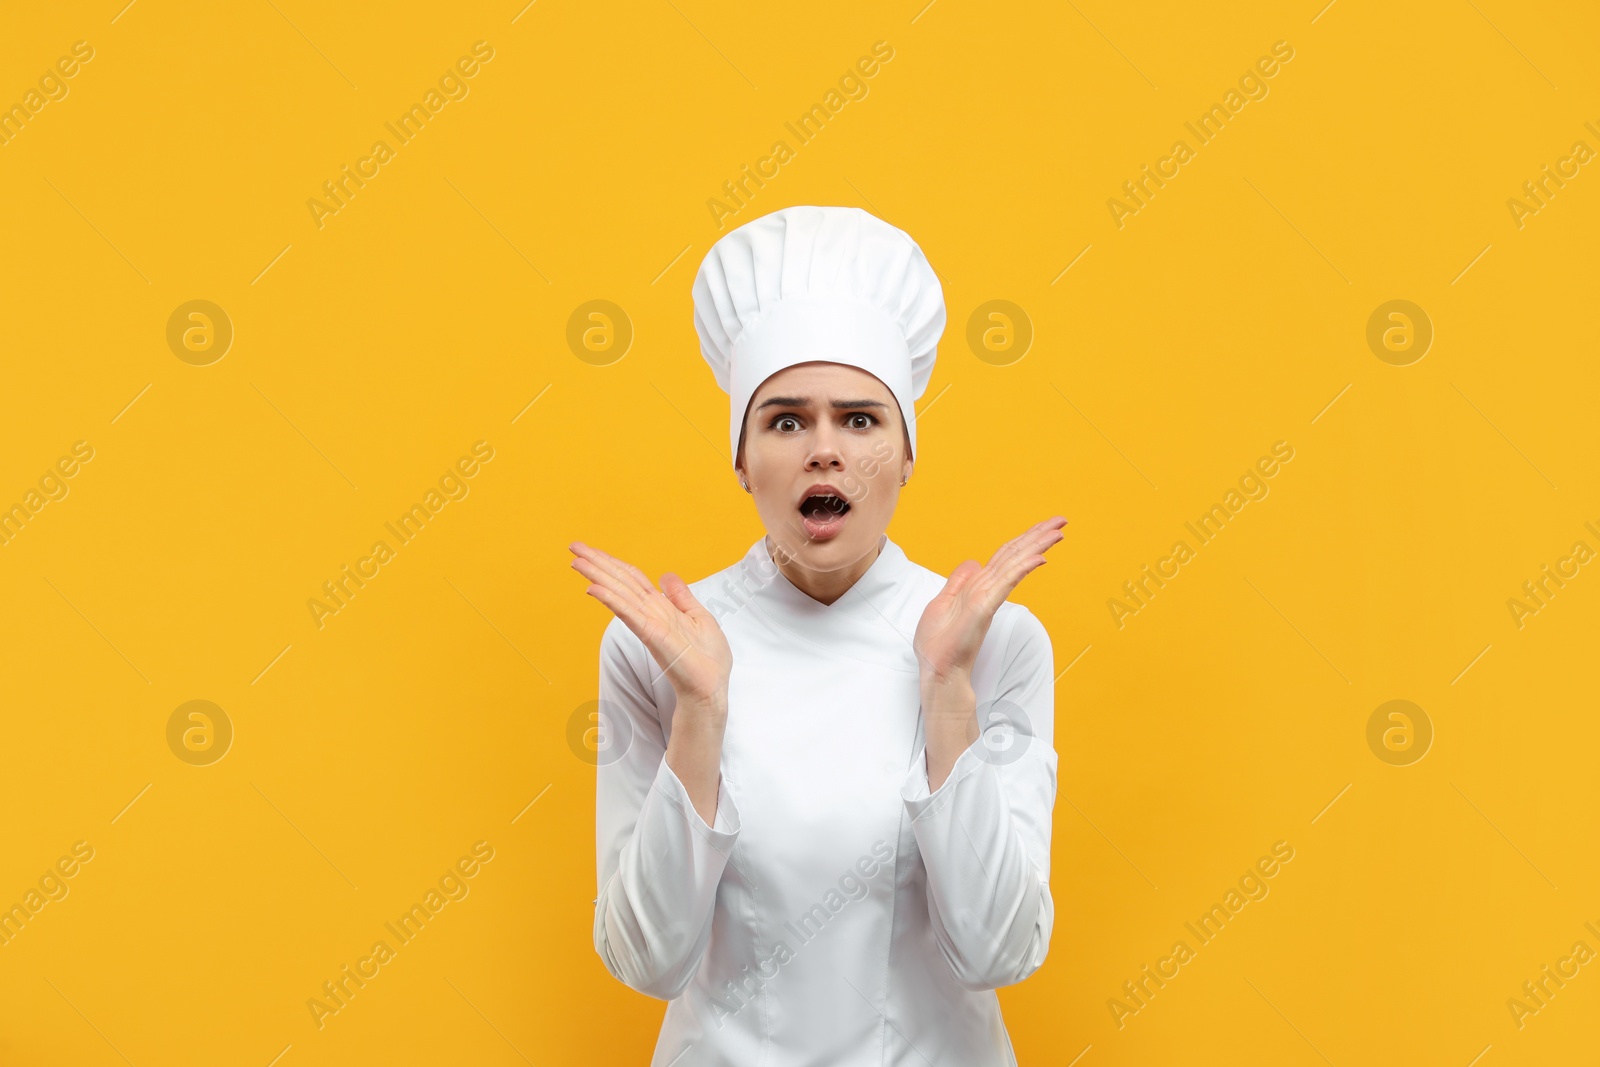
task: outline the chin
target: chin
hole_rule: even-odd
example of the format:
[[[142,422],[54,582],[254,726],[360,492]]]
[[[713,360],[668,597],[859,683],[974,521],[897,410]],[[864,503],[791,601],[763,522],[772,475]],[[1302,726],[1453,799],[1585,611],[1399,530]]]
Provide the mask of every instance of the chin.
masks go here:
[[[800,534],[792,547],[798,563],[809,570],[828,571],[846,568],[874,552],[885,530],[869,522],[862,521],[866,516],[852,512],[841,530],[826,539],[816,539]]]

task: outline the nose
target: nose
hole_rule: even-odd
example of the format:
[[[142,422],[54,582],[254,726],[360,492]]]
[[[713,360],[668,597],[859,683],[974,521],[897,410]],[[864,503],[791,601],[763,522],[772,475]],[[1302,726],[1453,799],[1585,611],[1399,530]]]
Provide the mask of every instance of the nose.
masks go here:
[[[811,439],[811,445],[805,465],[807,470],[824,469],[844,470],[846,464],[839,446],[838,429],[823,421]]]

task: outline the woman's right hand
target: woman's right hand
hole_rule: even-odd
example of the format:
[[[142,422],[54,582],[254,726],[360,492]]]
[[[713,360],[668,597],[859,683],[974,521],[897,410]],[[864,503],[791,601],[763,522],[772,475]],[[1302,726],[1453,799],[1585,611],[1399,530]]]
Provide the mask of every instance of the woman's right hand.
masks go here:
[[[728,682],[733,662],[731,649],[715,618],[698,602],[679,575],[669,572],[662,575],[659,590],[641,569],[582,542],[574,542],[568,547],[576,556],[571,565],[592,582],[585,591],[610,609],[643,643],[665,673],[681,706],[688,705],[726,716]]]

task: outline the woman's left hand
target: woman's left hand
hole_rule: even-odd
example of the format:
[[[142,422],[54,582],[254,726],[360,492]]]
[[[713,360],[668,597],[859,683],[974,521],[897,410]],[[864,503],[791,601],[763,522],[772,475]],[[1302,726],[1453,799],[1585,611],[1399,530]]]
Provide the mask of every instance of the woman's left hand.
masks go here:
[[[923,682],[942,684],[958,680],[970,680],[970,673],[996,610],[1026,575],[1046,562],[1043,553],[1064,538],[1065,517],[1055,516],[1037,524],[996,551],[986,565],[981,566],[974,560],[966,560],[953,571],[944,588],[925,608],[912,641],[918,656]]]

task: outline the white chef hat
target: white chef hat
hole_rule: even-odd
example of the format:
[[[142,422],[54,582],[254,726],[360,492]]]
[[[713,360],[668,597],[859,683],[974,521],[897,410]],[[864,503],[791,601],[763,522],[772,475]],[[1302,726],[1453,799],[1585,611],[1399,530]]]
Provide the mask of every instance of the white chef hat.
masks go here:
[[[916,444],[914,402],[927,388],[947,317],[940,282],[920,247],[904,232],[858,207],[792,206],[755,219],[723,236],[708,250],[693,284],[694,319],[703,354],[720,387],[730,395],[730,453],[736,462],[741,431],[751,398],[765,379],[788,366],[818,360],[857,366],[881,380],[899,404],[914,457]]]

